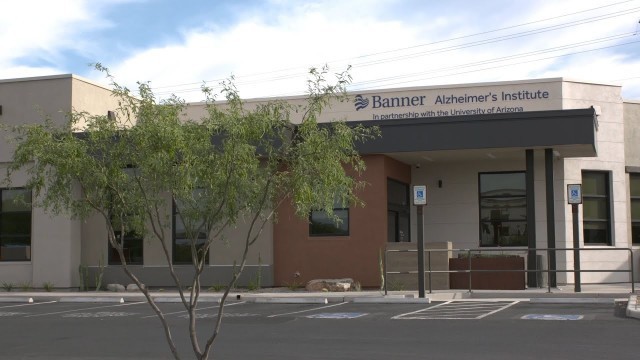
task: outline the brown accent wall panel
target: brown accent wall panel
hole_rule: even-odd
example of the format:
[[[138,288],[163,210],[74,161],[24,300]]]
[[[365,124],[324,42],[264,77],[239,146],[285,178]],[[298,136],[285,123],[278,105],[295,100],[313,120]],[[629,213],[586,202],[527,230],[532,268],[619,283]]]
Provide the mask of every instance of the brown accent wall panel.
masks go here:
[[[407,182],[410,180],[410,166],[382,155],[372,155],[364,157],[368,169],[360,176],[368,184],[359,195],[366,207],[350,207],[349,220],[349,236],[339,236],[329,237],[309,236],[309,228],[307,220],[296,217],[290,203],[286,202],[279,208],[278,221],[274,227],[274,278],[276,286],[285,286],[294,282],[304,285],[308,280],[324,278],[352,278],[364,287],[378,287],[380,280],[378,264],[378,251],[386,246],[387,207],[386,186],[387,177]],[[295,273],[301,274],[296,278]]]

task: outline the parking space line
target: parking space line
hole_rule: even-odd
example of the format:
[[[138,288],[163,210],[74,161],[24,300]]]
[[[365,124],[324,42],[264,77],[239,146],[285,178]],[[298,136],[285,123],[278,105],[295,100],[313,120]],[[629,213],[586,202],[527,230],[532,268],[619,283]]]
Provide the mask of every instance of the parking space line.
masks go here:
[[[431,307],[416,311],[395,316],[391,319],[419,319],[423,320],[430,319],[449,319],[453,320],[458,319],[464,319],[468,320],[475,319],[481,319],[506,309],[519,303],[519,300],[511,300],[509,301],[486,301],[482,303],[472,303],[461,301],[449,301]]]
[[[443,303],[432,306],[426,309],[423,309],[411,312],[398,315],[397,315],[391,318],[394,319],[399,319],[407,315],[423,312],[426,310],[432,309],[447,305],[451,303],[452,303],[452,301],[448,301]]]
[[[168,315],[172,315],[181,313],[185,313],[188,311],[186,310],[182,310],[178,311],[169,313],[163,313],[164,316]],[[231,306],[242,304],[246,303],[246,301],[242,301],[240,302],[228,304],[224,304],[225,308]],[[218,308],[219,306],[220,305],[216,305],[214,306],[199,308],[196,309],[198,310],[204,310]],[[157,314],[154,313],[153,315],[149,315],[140,318],[150,318],[157,317]]]
[[[113,307],[126,306],[139,304],[146,303],[146,301],[141,301],[143,302],[137,302],[120,304],[101,306],[87,308],[79,309],[75,309],[63,311],[49,313],[41,314],[28,315],[24,317],[36,317],[50,315],[54,315],[58,314],[76,312],[86,310],[98,309],[103,308]]]
[[[44,302],[21,304],[4,306],[0,306],[0,308],[9,308],[13,307],[30,306],[42,304],[46,304],[55,303],[58,301],[47,301],[49,302]]]
[[[400,318],[403,320],[471,320],[476,319],[476,317],[471,315],[466,317],[458,315],[459,316],[443,316],[439,315],[435,314],[437,315],[421,316],[416,316]]]
[[[347,302],[343,302],[341,303],[333,304],[325,306],[315,308],[292,312],[279,314],[276,314],[272,315],[266,317],[270,318],[280,316],[290,315],[295,314],[307,312],[317,310],[343,305],[349,303]]]
[[[453,309],[447,309],[443,310],[439,309],[437,309],[433,311],[423,311],[419,313],[422,314],[428,314],[432,313],[441,314],[459,314],[463,315],[468,314],[476,314],[480,312],[490,311],[488,310],[483,310],[485,311],[469,309],[461,311]]]
[[[469,306],[466,305],[448,304],[451,305],[446,307],[453,310],[458,310],[462,311],[467,310],[471,310],[494,309],[496,306],[496,304],[473,305]],[[424,310],[427,311],[429,310]]]
[[[503,310],[515,305],[521,301],[515,301],[510,304],[504,306],[500,308],[483,315],[482,315],[476,318],[478,319],[481,319],[488,316]]]

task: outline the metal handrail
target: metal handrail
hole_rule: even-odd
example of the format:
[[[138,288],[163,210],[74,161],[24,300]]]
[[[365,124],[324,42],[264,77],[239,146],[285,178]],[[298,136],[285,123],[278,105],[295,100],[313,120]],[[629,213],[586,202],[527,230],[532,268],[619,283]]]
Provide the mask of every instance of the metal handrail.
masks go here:
[[[432,293],[432,279],[431,275],[434,273],[469,273],[469,293],[472,293],[472,273],[491,272],[512,272],[535,273],[547,273],[547,279],[551,273],[564,273],[617,272],[626,272],[630,273],[631,292],[635,293],[635,283],[633,259],[633,252],[631,248],[546,248],[524,249],[493,249],[482,248],[478,249],[425,249],[424,251],[428,253],[428,269],[425,270],[429,277],[429,293]],[[622,270],[615,269],[579,270],[551,270],[550,253],[559,251],[619,251],[629,251],[629,265],[628,269]],[[499,270],[501,269],[492,270],[472,269],[471,260],[473,254],[480,254],[484,252],[519,253],[536,253],[541,251],[546,252],[547,264],[547,269]],[[462,253],[466,252],[469,260],[469,265],[467,270],[431,270],[431,252],[455,252]],[[418,274],[419,270],[401,271],[387,271],[387,257],[389,253],[417,252],[417,249],[385,249],[383,262],[384,272],[384,294],[388,295],[387,282],[388,274]],[[551,281],[547,280],[548,292],[551,292]]]

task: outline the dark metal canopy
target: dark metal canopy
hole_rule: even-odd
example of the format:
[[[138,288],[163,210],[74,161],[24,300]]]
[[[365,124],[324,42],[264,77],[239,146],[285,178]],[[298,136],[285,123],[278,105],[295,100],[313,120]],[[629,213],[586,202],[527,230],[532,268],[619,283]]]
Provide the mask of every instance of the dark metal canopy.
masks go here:
[[[563,156],[596,156],[596,138],[597,120],[594,108],[584,109],[540,111],[483,115],[456,116],[390,120],[373,120],[350,122],[348,124],[361,124],[367,126],[379,126],[382,136],[358,145],[358,150],[363,154],[478,149],[523,148],[549,148],[562,149]]]

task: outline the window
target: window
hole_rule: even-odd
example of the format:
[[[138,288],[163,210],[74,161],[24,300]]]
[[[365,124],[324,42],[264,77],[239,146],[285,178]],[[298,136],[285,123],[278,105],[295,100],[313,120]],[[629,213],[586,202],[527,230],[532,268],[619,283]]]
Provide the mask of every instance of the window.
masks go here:
[[[321,210],[313,210],[310,215],[309,235],[314,236],[349,236],[349,209],[336,202],[333,209],[334,214],[339,220],[337,224],[334,219],[330,218],[326,212]]]
[[[387,202],[388,224],[388,242],[410,242],[410,216],[409,193],[409,185],[392,179],[387,179]]]
[[[0,261],[27,261],[31,260],[31,225],[32,219],[31,196],[31,191],[24,189],[0,189]]]
[[[609,172],[583,171],[582,176],[583,206],[583,236],[585,245],[611,245],[611,230],[609,175]]]
[[[630,182],[630,194],[631,216],[631,224],[632,244],[636,245],[640,245],[640,173],[633,174],[629,174]]]
[[[183,218],[178,211],[178,208],[174,202],[173,207],[173,264],[192,264],[191,245],[191,241],[195,240],[196,251],[200,254],[207,241],[208,234],[208,230],[203,220],[190,222],[188,219],[183,219]],[[208,256],[205,256],[205,263],[208,264],[209,262]],[[191,233],[198,230],[197,234]]]
[[[123,251],[127,264],[136,265],[143,265],[143,237],[132,231],[125,231],[123,239]],[[109,252],[108,265],[117,265],[121,264],[120,258],[115,248],[109,242]],[[121,234],[119,221],[113,216],[111,218],[111,222],[114,228],[115,239],[119,243]]]
[[[143,236],[140,235],[131,230],[127,229],[125,223],[125,233],[123,239],[123,251],[126,262],[132,265],[143,265]],[[121,263],[120,258],[115,248],[111,246],[111,243],[107,241],[108,243],[108,265],[120,265]],[[115,214],[111,213],[109,218],[114,229],[114,234],[117,242],[120,242],[121,230],[120,232],[121,225],[120,221]],[[128,176],[130,180],[134,180],[137,175],[139,175],[139,170],[131,164],[121,170]],[[125,213],[125,218],[128,216]]]
[[[480,235],[480,246],[527,246],[527,238],[526,185],[525,172],[506,172],[502,173],[479,173]]]

